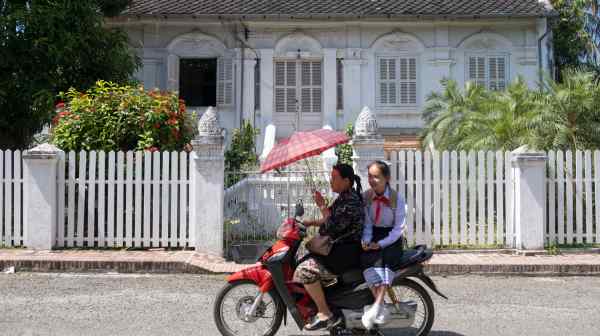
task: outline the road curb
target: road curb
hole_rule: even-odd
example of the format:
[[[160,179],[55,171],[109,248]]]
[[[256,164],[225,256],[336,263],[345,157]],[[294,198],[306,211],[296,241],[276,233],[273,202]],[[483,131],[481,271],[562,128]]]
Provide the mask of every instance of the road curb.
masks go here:
[[[14,259],[12,260],[0,260],[0,270],[4,270],[14,266],[16,272],[106,272],[129,273],[163,273],[172,274],[176,273],[193,274],[227,274],[252,265],[242,265],[232,264],[226,265],[187,261],[142,261],[120,260],[48,260]],[[493,275],[524,275],[528,276],[535,275],[548,276],[575,275],[596,276],[600,275],[600,264],[471,264],[436,264],[430,263],[425,266],[427,274],[442,275],[486,274]]]

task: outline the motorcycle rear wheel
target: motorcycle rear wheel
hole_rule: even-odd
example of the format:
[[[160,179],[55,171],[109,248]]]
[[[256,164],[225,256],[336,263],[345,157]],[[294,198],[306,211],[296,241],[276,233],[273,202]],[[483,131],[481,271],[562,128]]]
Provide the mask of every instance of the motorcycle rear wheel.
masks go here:
[[[223,336],[272,336],[276,334],[281,325],[285,308],[283,303],[278,295],[274,292],[265,293],[262,302],[257,309],[256,314],[249,318],[245,318],[244,313],[252,304],[256,296],[259,292],[259,288],[254,282],[246,280],[240,280],[226,284],[218,294],[214,304],[213,315],[217,328]]]
[[[393,290],[395,296],[400,302],[413,301],[417,304],[417,310],[415,314],[415,320],[412,326],[403,330],[397,335],[423,336],[428,335],[433,325],[435,314],[434,305],[430,295],[424,287],[415,281],[408,279],[402,279],[393,283],[391,290]],[[389,294],[386,299],[390,299]],[[382,334],[386,334],[384,331]]]

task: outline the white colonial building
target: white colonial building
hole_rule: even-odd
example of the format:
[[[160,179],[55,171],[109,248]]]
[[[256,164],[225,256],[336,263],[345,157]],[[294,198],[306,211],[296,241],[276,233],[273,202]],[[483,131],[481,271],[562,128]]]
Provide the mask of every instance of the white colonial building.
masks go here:
[[[130,8],[120,16],[110,21],[108,25],[123,27],[144,64],[138,76],[147,88],[178,90],[191,110],[205,111],[206,106],[217,105],[221,122],[228,129],[239,127],[242,120],[250,120],[262,130],[260,146],[269,132],[277,138],[285,137],[296,129],[303,130],[327,127],[342,129],[355,120],[364,105],[376,113],[380,129],[390,146],[411,146],[423,124],[421,113],[429,93],[441,89],[440,80],[450,78],[460,82],[475,81],[491,89],[501,89],[518,76],[523,76],[532,87],[536,85],[542,72],[552,72],[551,39],[546,19],[554,13],[545,1],[454,0],[450,1],[420,0],[281,0],[275,1],[253,0],[134,0]]]

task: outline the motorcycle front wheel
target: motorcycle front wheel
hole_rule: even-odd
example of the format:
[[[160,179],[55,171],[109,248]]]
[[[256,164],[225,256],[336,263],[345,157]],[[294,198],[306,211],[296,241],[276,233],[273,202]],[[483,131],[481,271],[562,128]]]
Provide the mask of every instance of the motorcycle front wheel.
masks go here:
[[[260,303],[256,308],[255,314],[251,316],[247,314],[250,310],[259,292],[259,288],[254,282],[245,280],[240,280],[229,283],[221,289],[215,301],[213,313],[216,325],[222,336],[274,336],[280,327],[285,309],[283,303],[276,293],[265,293]]]

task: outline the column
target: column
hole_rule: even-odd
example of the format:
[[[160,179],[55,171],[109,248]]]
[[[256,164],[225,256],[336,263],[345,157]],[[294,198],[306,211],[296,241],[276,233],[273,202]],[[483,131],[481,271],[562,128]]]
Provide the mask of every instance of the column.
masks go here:
[[[322,50],[324,54],[323,61],[323,126],[330,126],[332,129],[336,129],[336,93],[337,89],[336,72],[336,64],[337,50],[332,48],[326,48]]]
[[[57,207],[62,205],[57,204],[57,165],[60,149],[50,144],[43,144],[25,152],[23,156],[24,168],[24,202],[23,206],[24,210],[24,243],[27,248],[49,250],[54,246],[57,232]]]
[[[224,236],[223,220],[224,192],[224,141],[223,132],[220,126],[217,112],[215,108],[209,107],[202,117],[199,122],[199,134],[192,142],[193,150],[191,154],[190,183],[190,238],[197,251],[209,252],[220,256],[224,254],[223,240]]]
[[[260,59],[260,119],[260,125],[258,122],[256,127],[260,127],[261,131],[257,145],[257,152],[263,151],[263,147],[266,137],[265,133],[268,126],[273,124],[274,97],[273,96],[274,92],[273,61],[273,56],[274,52],[273,49],[259,49]]]
[[[250,123],[254,123],[254,109],[255,101],[254,97],[255,83],[254,72],[256,63],[256,59],[244,59],[244,69],[243,98],[243,104],[242,108],[243,114],[243,119],[249,121]]]
[[[511,165],[513,169],[514,186],[513,209],[513,213],[516,248],[520,250],[543,250],[544,246],[544,232],[546,216],[545,214],[546,194],[546,162],[547,158],[546,153],[531,151],[525,145],[512,152],[511,157]]]

